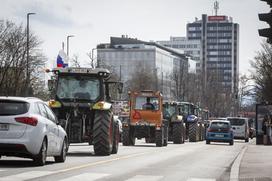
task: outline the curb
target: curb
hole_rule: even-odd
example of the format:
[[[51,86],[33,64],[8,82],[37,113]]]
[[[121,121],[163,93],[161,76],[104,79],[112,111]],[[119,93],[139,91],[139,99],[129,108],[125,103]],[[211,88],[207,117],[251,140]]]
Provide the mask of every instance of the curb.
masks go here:
[[[239,153],[231,167],[230,176],[230,181],[238,181],[239,179],[239,175],[240,165],[245,152],[247,150],[247,146],[246,145],[240,153]]]

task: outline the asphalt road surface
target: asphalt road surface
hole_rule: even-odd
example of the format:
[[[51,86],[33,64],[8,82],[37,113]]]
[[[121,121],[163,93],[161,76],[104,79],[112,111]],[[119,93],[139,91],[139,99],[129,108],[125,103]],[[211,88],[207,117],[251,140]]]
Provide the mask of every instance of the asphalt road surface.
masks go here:
[[[177,145],[170,142],[167,147],[155,147],[155,144],[146,144],[142,140],[138,140],[135,146],[124,146],[120,145],[118,154],[107,156],[95,156],[93,152],[93,148],[87,144],[71,144],[69,150],[65,163],[54,163],[54,159],[49,157],[45,166],[41,167],[37,167],[33,165],[32,160],[13,157],[2,157],[0,160],[0,181],[15,181],[28,180],[51,181],[92,181],[96,180],[121,181],[155,181],[162,180],[173,181],[177,180],[180,181],[184,180],[197,181],[229,180],[230,168],[233,162],[237,156],[247,144],[242,141],[235,141],[234,146],[230,146],[224,143],[211,143],[211,145],[206,145],[205,142],[190,143],[186,142],[185,144]]]

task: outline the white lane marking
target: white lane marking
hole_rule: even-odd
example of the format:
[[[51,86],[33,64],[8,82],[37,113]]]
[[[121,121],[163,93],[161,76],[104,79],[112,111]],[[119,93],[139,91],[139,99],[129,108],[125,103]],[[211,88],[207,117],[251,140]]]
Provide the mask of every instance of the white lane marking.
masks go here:
[[[247,147],[248,146],[244,147],[242,151],[239,153],[234,162],[231,168],[230,177],[230,181],[237,181],[239,180],[239,176],[240,166],[242,159],[247,149]]]
[[[0,181],[21,181],[25,180],[32,179],[48,175],[55,173],[56,172],[48,171],[29,171],[31,172],[27,172],[14,175],[10,176],[2,177],[0,177]]]
[[[77,180],[84,181],[94,181],[101,178],[108,176],[109,176],[109,174],[99,173],[85,173],[83,174],[82,174],[74,176],[67,178],[59,180],[62,181],[73,181]]]
[[[164,177],[162,176],[158,176],[144,175],[137,175],[125,181],[148,181],[146,180],[151,181],[157,181],[162,179]]]
[[[216,179],[208,178],[191,178],[187,179],[187,181],[216,181]]]

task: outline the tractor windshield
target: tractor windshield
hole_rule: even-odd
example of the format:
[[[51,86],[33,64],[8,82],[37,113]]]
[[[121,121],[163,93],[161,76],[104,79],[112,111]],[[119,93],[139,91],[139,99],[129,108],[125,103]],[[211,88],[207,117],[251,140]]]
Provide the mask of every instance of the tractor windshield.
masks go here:
[[[176,113],[176,106],[172,104],[164,104],[163,107],[163,114],[164,118],[169,118],[174,114]]]
[[[81,76],[59,76],[57,88],[57,96],[61,99],[74,99],[89,100],[93,101],[97,99],[99,97],[100,93],[100,83],[99,79],[93,77]]]

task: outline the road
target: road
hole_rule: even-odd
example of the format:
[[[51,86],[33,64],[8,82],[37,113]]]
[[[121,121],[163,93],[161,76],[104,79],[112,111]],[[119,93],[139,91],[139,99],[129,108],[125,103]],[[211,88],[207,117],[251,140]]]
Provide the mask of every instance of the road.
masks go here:
[[[33,165],[31,160],[12,157],[2,157],[0,161],[0,181],[13,181],[28,180],[51,181],[72,181],[76,180],[83,181],[103,180],[116,181],[149,181],[166,180],[170,181],[177,180],[202,180],[206,181],[213,180],[228,180],[231,165],[237,156],[246,145],[243,141],[235,141],[234,146],[222,143],[213,143],[210,145],[206,145],[205,142],[191,143],[186,143],[181,145],[177,145],[169,143],[167,147],[157,147],[153,144],[145,144],[142,140],[138,140],[135,146],[131,146],[125,147],[120,144],[119,150],[118,154],[107,156],[95,156],[93,153],[93,148],[87,144],[74,144],[70,146],[66,162],[55,164],[53,158],[48,158],[45,166],[41,167],[37,167]]]

